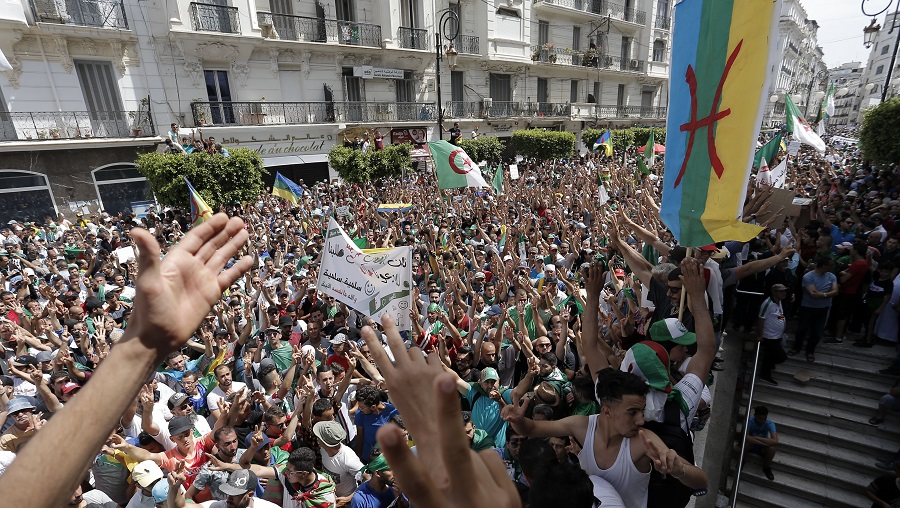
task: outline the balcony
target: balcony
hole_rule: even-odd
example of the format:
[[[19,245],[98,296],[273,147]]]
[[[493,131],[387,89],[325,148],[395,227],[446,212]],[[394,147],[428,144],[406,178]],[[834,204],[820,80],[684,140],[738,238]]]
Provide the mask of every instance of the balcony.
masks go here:
[[[601,15],[601,4],[603,3],[598,0],[539,0],[535,2],[535,7],[549,7],[573,11],[572,14],[591,13]]]
[[[629,118],[652,119],[665,119],[667,114],[667,107],[641,106],[596,105],[596,115],[598,119],[614,119]]]
[[[224,33],[231,33],[235,34],[240,33],[239,13],[237,7],[224,6],[204,3],[190,2],[190,13],[193,31],[206,31]]]
[[[655,18],[654,27],[658,29],[670,30],[671,25],[671,18],[666,16],[661,16],[657,15]]]
[[[532,54],[532,61],[560,65],[592,68],[602,70],[608,70],[643,73],[647,63],[642,60],[625,58],[607,55],[599,54],[594,50],[589,50],[585,52],[553,48],[555,49],[540,49]]]
[[[621,106],[611,105],[582,104],[574,105],[567,103],[527,102],[505,101],[491,101],[487,99],[481,102],[465,101],[449,101],[445,103],[444,115],[445,119],[504,118],[543,118],[565,117],[591,119],[621,119],[625,118],[646,119],[666,119],[667,107]]]
[[[610,16],[612,19],[643,25],[646,23],[646,13],[647,12],[631,8],[626,8],[625,6],[609,2],[603,1],[600,4],[601,14]]]
[[[398,34],[399,44],[401,48],[409,49],[422,50],[428,51],[430,48],[428,33],[426,29],[403,27],[399,27]]]
[[[155,137],[153,122],[147,111],[122,111],[102,112],[77,111],[73,112],[30,112],[0,113],[0,141],[27,140],[80,139],[104,138]]]
[[[481,55],[479,36],[459,35],[458,42],[459,44],[458,51],[460,54]]]
[[[288,125],[334,123],[366,123],[371,122],[436,121],[437,115],[434,103],[347,102],[281,102],[255,101],[253,102],[193,102],[191,106],[194,124],[223,126],[236,125]]]
[[[277,39],[306,42],[333,43],[356,46],[381,47],[381,27],[377,25],[321,18],[309,17],[281,14],[272,14],[259,12],[258,17],[269,17]],[[262,27],[263,22],[259,22]]]
[[[482,102],[460,101],[448,101],[443,112],[445,118],[459,119],[474,118],[479,118],[483,116],[482,109]]]
[[[31,9],[35,19],[39,22],[104,28],[129,29],[128,24],[122,1],[115,0],[30,0]]]

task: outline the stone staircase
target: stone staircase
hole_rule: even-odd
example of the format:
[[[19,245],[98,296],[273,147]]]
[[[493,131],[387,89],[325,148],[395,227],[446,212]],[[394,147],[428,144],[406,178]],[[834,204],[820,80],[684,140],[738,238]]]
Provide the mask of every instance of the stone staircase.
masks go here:
[[[884,423],[877,427],[867,424],[878,406],[878,400],[894,383],[895,377],[878,374],[879,370],[887,367],[896,355],[892,347],[879,345],[869,349],[853,347],[849,339],[843,344],[819,344],[815,363],[807,363],[803,353],[790,357],[774,371],[773,378],[779,383],[777,387],[758,380],[752,406],[765,405],[769,410],[769,417],[776,425],[779,441],[772,468],[776,479],[769,481],[762,472],[760,456],[748,455],[743,469],[737,506],[810,508],[815,507],[851,508],[869,507],[871,503],[862,492],[875,477],[888,473],[874,466],[876,459],[889,455],[900,447],[900,415],[889,413]],[[730,474],[735,475],[741,444],[734,442]],[[737,429],[741,430],[746,412],[741,408]],[[794,375],[802,378],[809,376],[807,383],[797,380]],[[746,394],[740,404],[746,409]]]

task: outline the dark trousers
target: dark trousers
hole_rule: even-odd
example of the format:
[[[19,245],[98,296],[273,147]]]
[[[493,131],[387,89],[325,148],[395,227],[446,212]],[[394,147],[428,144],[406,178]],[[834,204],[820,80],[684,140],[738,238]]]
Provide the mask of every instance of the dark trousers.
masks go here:
[[[786,355],[781,344],[781,339],[771,339],[763,338],[761,342],[761,356],[759,370],[759,378],[767,378],[771,377],[771,372],[777,364],[784,362]]]
[[[828,318],[830,307],[822,308],[815,308],[800,306],[799,315],[796,334],[793,349],[798,351],[803,349],[804,343],[806,341],[806,353],[809,355],[814,354],[816,346],[819,342]],[[806,340],[808,334],[808,340]]]

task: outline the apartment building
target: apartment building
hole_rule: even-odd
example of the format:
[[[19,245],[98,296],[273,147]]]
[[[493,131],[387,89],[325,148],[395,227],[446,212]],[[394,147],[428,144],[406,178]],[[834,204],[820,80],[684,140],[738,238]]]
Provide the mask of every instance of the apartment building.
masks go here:
[[[860,80],[864,70],[860,62],[848,62],[829,70],[829,82],[834,83],[835,93],[835,112],[828,120],[829,128],[839,129],[856,125],[861,99],[860,95],[865,91],[860,85]]]
[[[876,35],[859,83],[859,107],[854,116],[856,124],[861,125],[867,110],[880,104],[883,92],[887,87],[886,99],[890,99],[900,95],[900,59],[894,62],[894,70],[890,72],[891,80],[887,81],[892,60],[894,48],[900,33],[898,28],[891,29],[895,24],[900,28],[900,19],[894,19],[900,16],[897,11],[886,13],[881,25],[881,29]]]
[[[156,149],[174,121],[185,130],[197,128],[228,146],[257,150],[269,168],[308,182],[331,177],[326,153],[345,138],[378,129],[389,142],[422,142],[440,137],[439,117],[446,128],[458,121],[464,131],[504,137],[529,126],[578,132],[586,126],[664,125],[666,112],[673,4],[672,0],[318,0],[8,0],[0,4],[0,48],[14,69],[0,73],[0,194],[36,193],[32,213],[26,205],[0,204],[0,222],[9,214],[38,215],[86,208],[116,212],[153,198],[133,163],[137,154]]]

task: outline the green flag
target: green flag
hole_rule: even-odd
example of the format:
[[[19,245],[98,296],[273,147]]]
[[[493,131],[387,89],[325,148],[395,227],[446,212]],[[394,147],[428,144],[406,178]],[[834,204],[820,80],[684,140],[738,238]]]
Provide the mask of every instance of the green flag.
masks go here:
[[[354,238],[353,241],[354,244],[361,249],[366,249],[367,245],[367,238],[365,237],[360,237],[358,238]]]
[[[781,133],[778,133],[774,138],[760,148],[756,153],[754,157],[753,168],[759,168],[760,166],[761,159],[765,158],[766,161],[770,161],[775,159],[780,147],[782,139]]]
[[[498,195],[502,193],[503,189],[503,167],[501,162],[497,167],[492,181],[492,185],[494,192]]]
[[[482,175],[480,169],[471,159],[462,148],[443,140],[427,143],[433,159],[436,175],[440,189],[445,189],[465,187],[489,187]]]
[[[644,160],[644,157],[639,155],[637,159],[638,168],[640,172],[646,175],[650,175],[650,170],[646,164]]]
[[[649,166],[653,166],[654,156],[654,147],[655,145],[654,132],[651,130],[644,152],[644,157]]]

